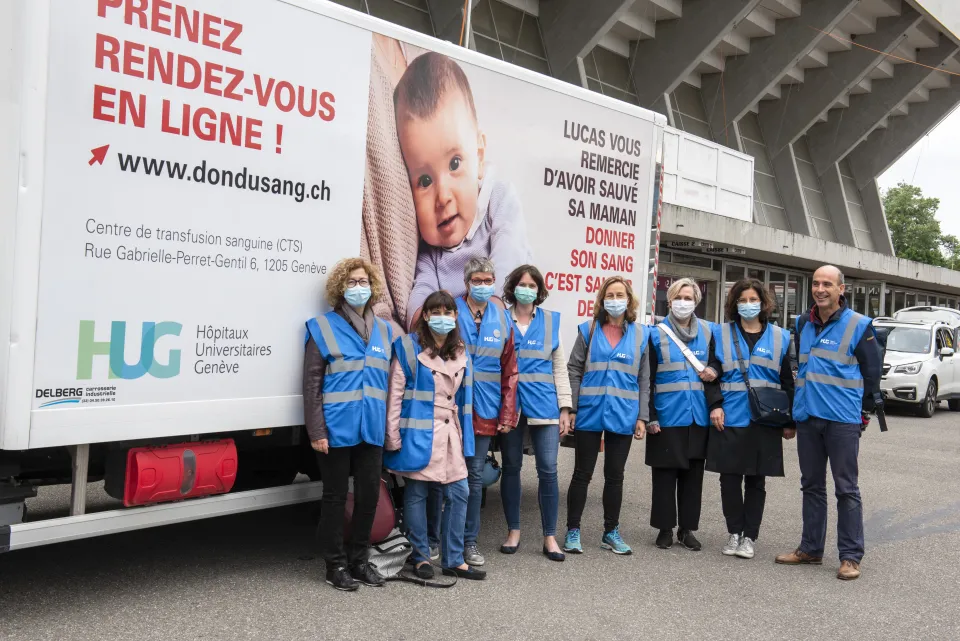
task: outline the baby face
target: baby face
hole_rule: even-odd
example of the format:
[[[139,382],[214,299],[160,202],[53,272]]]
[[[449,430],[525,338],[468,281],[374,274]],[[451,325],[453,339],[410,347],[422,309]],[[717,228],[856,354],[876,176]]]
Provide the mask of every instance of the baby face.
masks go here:
[[[463,96],[457,90],[448,90],[441,99],[433,116],[428,119],[418,119],[401,112],[398,121],[398,134],[402,152],[410,180],[420,235],[428,245],[448,248],[456,246],[463,241],[475,220],[480,181],[483,175],[484,138]]]

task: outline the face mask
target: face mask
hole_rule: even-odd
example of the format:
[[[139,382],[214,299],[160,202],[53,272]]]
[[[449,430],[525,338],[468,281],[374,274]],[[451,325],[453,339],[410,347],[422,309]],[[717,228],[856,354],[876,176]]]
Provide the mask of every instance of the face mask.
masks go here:
[[[485,302],[493,296],[495,290],[493,285],[470,285],[470,292],[473,299],[478,302]]]
[[[693,314],[697,304],[693,301],[681,300],[674,300],[671,305],[671,310],[677,318],[683,320],[689,317]]]
[[[604,310],[610,315],[614,317],[619,317],[623,315],[627,308],[627,299],[604,299]]]
[[[524,304],[532,304],[536,299],[538,294],[537,290],[526,287],[518,287],[515,288],[514,293],[517,302]]]
[[[761,308],[761,303],[757,302],[758,303],[738,303],[737,307],[739,316],[744,319],[754,319],[760,314]]]
[[[356,286],[345,290],[344,297],[348,304],[354,307],[359,307],[365,305],[371,297],[371,291],[370,287]]]
[[[456,327],[457,323],[456,319],[449,316],[435,315],[428,318],[428,327],[439,335],[447,335]]]

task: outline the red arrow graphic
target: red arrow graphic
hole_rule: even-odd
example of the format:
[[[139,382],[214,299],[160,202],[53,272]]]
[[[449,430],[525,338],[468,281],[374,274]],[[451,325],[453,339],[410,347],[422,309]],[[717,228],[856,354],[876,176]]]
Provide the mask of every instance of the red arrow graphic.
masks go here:
[[[110,144],[95,148],[91,149],[92,157],[87,164],[91,166],[95,163],[98,163],[102,165],[108,151]]]

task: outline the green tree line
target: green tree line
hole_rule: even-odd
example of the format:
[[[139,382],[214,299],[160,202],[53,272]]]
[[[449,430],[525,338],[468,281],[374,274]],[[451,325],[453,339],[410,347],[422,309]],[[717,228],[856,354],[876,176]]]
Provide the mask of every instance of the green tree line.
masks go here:
[[[920,188],[901,181],[896,187],[892,187],[883,194],[883,202],[887,221],[891,234],[895,252],[897,257],[912,260],[926,264],[960,270],[960,238],[951,234],[944,234],[936,217],[940,202],[939,198],[930,198],[924,197]]]

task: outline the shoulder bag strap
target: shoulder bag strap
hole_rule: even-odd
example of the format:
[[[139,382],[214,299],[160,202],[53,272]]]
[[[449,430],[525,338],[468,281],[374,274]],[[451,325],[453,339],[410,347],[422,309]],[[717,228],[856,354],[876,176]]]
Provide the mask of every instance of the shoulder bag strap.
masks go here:
[[[751,391],[747,369],[744,365],[740,342],[740,334],[735,322],[730,322],[731,337],[733,344],[734,342],[737,358],[738,368],[741,373],[744,382],[748,393]]]
[[[694,368],[699,373],[703,372],[706,368],[693,353],[676,335],[668,325],[662,323],[658,325],[680,350],[685,358]]]

